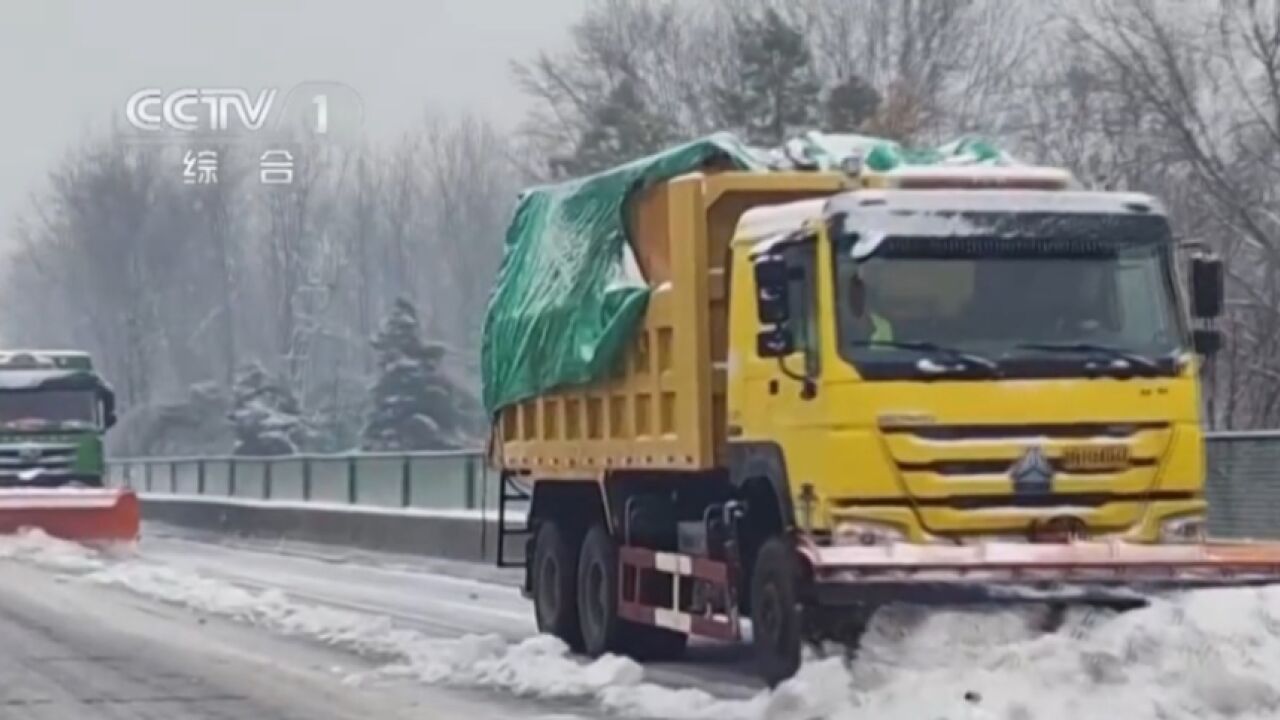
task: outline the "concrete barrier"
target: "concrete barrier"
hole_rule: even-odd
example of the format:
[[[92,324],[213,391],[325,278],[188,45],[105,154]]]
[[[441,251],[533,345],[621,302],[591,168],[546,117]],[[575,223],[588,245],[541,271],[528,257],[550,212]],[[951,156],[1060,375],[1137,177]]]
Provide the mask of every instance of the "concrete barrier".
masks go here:
[[[142,493],[142,519],[180,527],[262,539],[283,539],[472,562],[495,563],[498,542],[497,518],[477,511],[440,511],[405,509],[387,509],[306,502],[263,501],[190,495]],[[507,559],[519,561],[524,558],[524,536],[508,537],[505,553]],[[524,517],[515,517],[514,527],[523,527]]]

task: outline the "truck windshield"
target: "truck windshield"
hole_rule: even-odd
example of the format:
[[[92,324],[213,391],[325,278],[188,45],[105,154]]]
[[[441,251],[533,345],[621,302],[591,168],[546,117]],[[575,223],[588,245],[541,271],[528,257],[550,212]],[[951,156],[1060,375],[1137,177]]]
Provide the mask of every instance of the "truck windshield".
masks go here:
[[[75,429],[97,427],[97,396],[92,390],[22,390],[0,392],[0,428],[10,430]]]
[[[925,372],[989,375],[995,370],[1007,376],[1053,376],[1121,373],[1170,374],[1175,371],[1177,354],[1185,345],[1185,332],[1177,312],[1167,227],[1151,217],[1103,232],[1058,218],[1053,235],[1036,232],[939,236],[886,234],[870,257],[858,263],[851,253],[858,236],[849,234],[835,242],[838,335],[841,353],[867,379],[913,377]],[[1043,222],[1020,230],[1047,227]]]

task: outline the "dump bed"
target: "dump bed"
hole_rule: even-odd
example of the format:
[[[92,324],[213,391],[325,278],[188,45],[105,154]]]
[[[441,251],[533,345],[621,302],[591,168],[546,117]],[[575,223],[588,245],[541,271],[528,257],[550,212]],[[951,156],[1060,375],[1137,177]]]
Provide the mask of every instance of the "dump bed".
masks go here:
[[[845,187],[846,177],[836,173],[727,171],[688,174],[655,184],[634,197],[626,213],[634,261],[651,291],[642,325],[631,336],[610,378],[551,392],[505,407],[499,413],[493,436],[493,462],[504,469],[528,470],[541,477],[581,477],[612,469],[704,470],[722,463],[725,424],[729,245],[741,214],[752,207],[832,194]]]

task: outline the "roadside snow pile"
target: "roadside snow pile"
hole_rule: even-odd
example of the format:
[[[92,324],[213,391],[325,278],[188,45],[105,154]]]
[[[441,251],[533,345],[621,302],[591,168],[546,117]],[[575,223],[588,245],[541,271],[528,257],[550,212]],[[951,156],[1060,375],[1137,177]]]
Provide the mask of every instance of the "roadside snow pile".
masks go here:
[[[141,558],[113,560],[79,546],[32,533],[0,539],[0,557],[48,567],[99,585],[120,587],[145,596],[287,634],[311,638],[388,662],[379,671],[346,679],[351,685],[385,679],[500,689],[528,697],[587,700],[619,716],[689,720],[858,720],[1087,720],[1117,718],[1271,720],[1280,714],[1280,589],[1203,591],[1126,614],[1080,611],[1069,615],[1062,629],[1049,635],[1037,630],[1039,610],[988,612],[926,612],[908,608],[880,612],[867,635],[858,659],[851,668],[836,658],[808,661],[797,676],[774,691],[746,700],[724,700],[696,688],[674,689],[645,682],[643,668],[629,659],[609,656],[588,663],[572,656],[561,641],[540,635],[513,645],[491,635],[441,639],[395,626],[389,617],[300,603],[279,590],[255,591]]]
[[[1045,634],[1036,629],[1037,612],[925,612],[906,609],[882,612],[868,634],[859,661],[850,669],[839,659],[810,661],[792,681],[747,701],[721,700],[699,689],[673,689],[644,682],[643,668],[628,659],[608,656],[587,664],[573,658],[562,642],[542,635],[511,645],[494,636],[469,636],[445,641],[395,627],[388,618],[296,603],[279,591],[254,592],[179,570],[134,562],[109,566],[87,575],[94,582],[125,587],[148,596],[393,660],[376,675],[429,683],[495,688],[539,698],[592,698],[609,711],[628,717],[660,717],[675,720],[792,720],[878,718],[885,720],[1077,720],[1107,717],[1258,720],[1280,716],[1280,692],[1269,680],[1280,675],[1280,589],[1201,592],[1124,615],[1084,611],[1071,614],[1060,632]]]
[[[1280,717],[1280,692],[1273,680],[1280,675],[1280,587],[1264,590],[1203,591],[1126,614],[1082,610],[1069,615],[1062,629],[1049,635],[1036,631],[1031,613],[887,612],[878,617],[866,638],[862,658],[840,683],[834,672],[824,681],[809,684],[814,694],[803,697],[810,713],[778,717],[828,717],[840,720],[870,717],[886,720],[960,720],[964,718],[1003,720],[1087,720],[1116,717],[1170,720],[1221,718],[1260,720]],[[810,674],[823,663],[805,668]]]
[[[413,679],[425,683],[497,688],[528,696],[551,698],[589,697],[621,687],[638,686],[644,674],[640,665],[626,658],[608,656],[586,664],[573,658],[564,644],[556,639],[539,635],[512,646],[497,636],[470,635],[455,639],[432,638],[413,630],[397,628],[388,617],[299,603],[280,590],[254,591],[177,568],[141,562],[124,562],[95,569],[82,577],[89,582],[128,589],[132,592],[206,613],[230,618],[287,635],[307,637],[372,657],[389,658],[391,663],[377,672],[377,677]],[[355,677],[350,680],[357,683],[366,678]]]
[[[0,559],[15,559],[49,569],[72,572],[95,570],[105,566],[102,555],[83,545],[52,537],[40,530],[32,528],[13,535],[0,536]]]

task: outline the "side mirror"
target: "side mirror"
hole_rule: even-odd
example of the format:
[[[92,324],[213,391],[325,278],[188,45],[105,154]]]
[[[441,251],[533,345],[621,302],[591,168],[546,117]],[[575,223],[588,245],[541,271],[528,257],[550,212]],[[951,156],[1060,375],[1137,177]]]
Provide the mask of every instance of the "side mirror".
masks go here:
[[[754,270],[758,320],[765,325],[780,325],[786,323],[789,318],[789,268],[784,259],[776,255],[765,255],[754,262]]]
[[[104,429],[108,429],[115,425],[117,421],[115,405],[115,397],[113,391],[109,389],[102,389],[100,398],[102,406]]]
[[[1207,255],[1196,255],[1191,259],[1190,270],[1190,291],[1193,316],[1198,319],[1214,319],[1222,314],[1225,299],[1224,280],[1224,265],[1218,257]]]
[[[1210,329],[1198,328],[1193,331],[1193,345],[1196,353],[1207,358],[1213,356],[1221,350],[1223,342],[1223,337],[1221,332],[1216,329]]]
[[[780,358],[788,356],[793,353],[795,349],[791,333],[783,326],[776,326],[760,331],[757,336],[757,356],[767,358]]]

